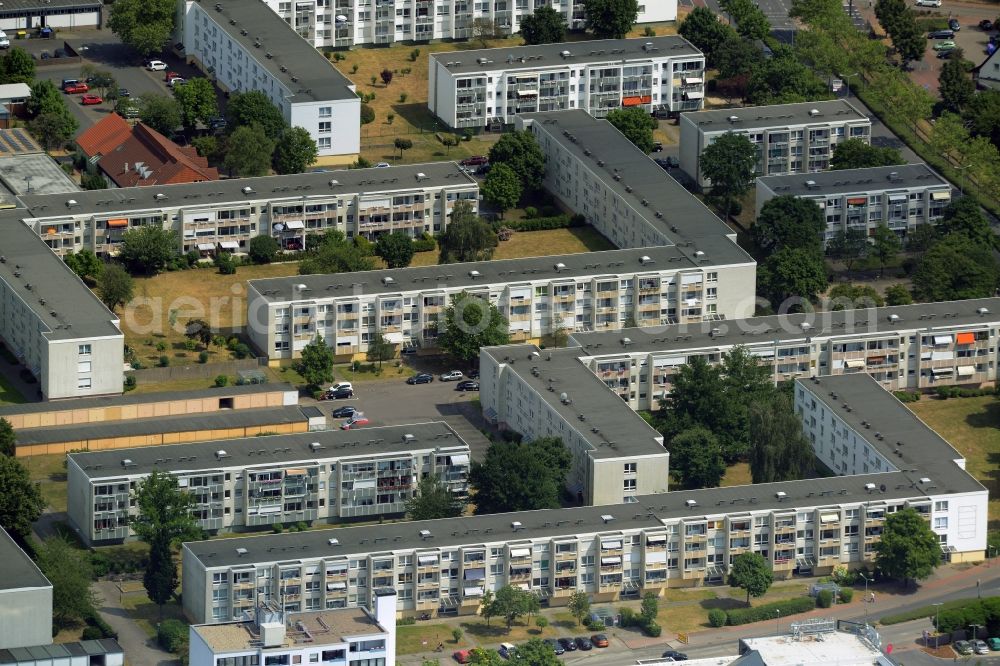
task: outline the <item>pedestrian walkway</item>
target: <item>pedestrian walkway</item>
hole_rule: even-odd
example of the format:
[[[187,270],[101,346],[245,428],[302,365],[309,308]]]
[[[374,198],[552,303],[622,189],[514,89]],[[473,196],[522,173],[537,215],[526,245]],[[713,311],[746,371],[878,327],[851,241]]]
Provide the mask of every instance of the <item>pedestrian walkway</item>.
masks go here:
[[[98,596],[100,616],[118,633],[118,641],[124,650],[126,666],[178,666],[180,662],[172,654],[161,649],[153,638],[149,638],[143,631],[127,614],[121,603],[121,594],[116,582],[102,580],[95,583],[94,587]]]

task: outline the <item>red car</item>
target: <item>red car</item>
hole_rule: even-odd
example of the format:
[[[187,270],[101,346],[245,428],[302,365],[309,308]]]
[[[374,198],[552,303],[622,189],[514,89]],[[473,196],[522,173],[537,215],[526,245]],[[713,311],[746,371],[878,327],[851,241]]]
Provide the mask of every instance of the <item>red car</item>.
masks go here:
[[[452,656],[458,664],[466,664],[470,661],[471,655],[470,650],[459,650],[454,652]]]
[[[354,419],[344,422],[341,426],[341,430],[353,430],[370,424],[369,419],[363,416],[358,416],[356,412]]]
[[[103,99],[99,96],[94,94],[84,94],[81,99],[81,103],[84,105],[98,105],[103,103]]]
[[[171,81],[176,78],[182,78],[181,75],[176,72],[172,71],[167,71],[165,74],[165,82],[169,83]]]
[[[78,82],[77,83],[71,84],[64,87],[64,93],[69,94],[74,94],[85,93],[90,89],[86,83]]]

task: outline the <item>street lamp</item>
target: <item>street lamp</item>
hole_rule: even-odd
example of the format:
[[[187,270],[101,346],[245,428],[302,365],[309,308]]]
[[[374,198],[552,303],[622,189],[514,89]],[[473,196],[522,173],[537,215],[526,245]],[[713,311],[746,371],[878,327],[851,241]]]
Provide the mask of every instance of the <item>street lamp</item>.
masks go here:
[[[780,635],[780,610],[776,609],[775,611],[776,615],[776,635]]]
[[[984,627],[982,626],[984,625],[973,624],[968,625],[973,629],[971,639],[975,640],[977,636],[977,629]]]
[[[862,577],[865,582],[864,606],[865,612],[865,623],[867,627],[868,607],[869,600],[868,593],[868,583],[874,580],[868,578],[863,572],[859,571],[859,575]]]
[[[841,78],[845,80],[847,89],[846,99],[850,98],[851,91],[849,83],[850,79],[853,77],[859,76],[860,72],[856,72],[851,74],[845,75],[841,75]]]
[[[944,602],[938,602],[931,605],[935,607],[935,649],[939,648],[939,638],[940,634],[939,623],[939,608]]]

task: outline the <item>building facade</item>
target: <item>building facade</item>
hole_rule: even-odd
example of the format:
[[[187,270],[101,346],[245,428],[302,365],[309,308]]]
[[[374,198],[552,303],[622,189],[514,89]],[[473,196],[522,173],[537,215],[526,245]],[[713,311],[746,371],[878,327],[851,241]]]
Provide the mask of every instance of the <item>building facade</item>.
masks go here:
[[[642,108],[650,112],[696,111],[701,109],[704,96],[704,55],[683,38],[676,36],[637,39],[604,40],[438,53],[429,55],[429,109],[452,128],[500,128],[514,123],[517,114],[581,109],[596,117],[602,117],[615,108]]]
[[[952,202],[951,184],[925,164],[915,164],[833,171],[804,175],[792,175],[761,177],[756,180],[756,204],[758,217],[763,206],[771,199],[778,196],[791,196],[814,201],[823,212],[826,222],[823,238],[824,245],[842,231],[861,230],[869,237],[873,236],[876,228],[884,224],[903,239],[920,224],[934,224],[942,219],[945,208]]]
[[[680,167],[704,189],[712,185],[700,170],[701,153],[720,136],[729,132],[745,135],[758,149],[756,175],[763,176],[820,172],[828,169],[836,143],[854,138],[869,143],[871,138],[871,120],[846,100],[835,100],[688,113],[682,114],[680,121]]]
[[[224,440],[166,446],[68,454],[69,523],[88,546],[134,539],[129,523],[138,513],[131,500],[137,484],[154,471],[170,473],[196,500],[193,510],[201,528],[214,534],[285,524],[337,521],[402,514],[420,479],[432,475],[460,497],[466,493],[470,459],[469,445],[443,422],[345,431],[341,430]]]
[[[412,3],[407,0],[379,0],[373,4],[370,0],[337,0],[316,5],[285,0],[266,0],[266,4],[307,41],[317,48],[330,47],[342,48],[365,44],[388,45],[398,42],[422,42],[445,39],[470,39],[477,36],[473,31],[473,22],[477,19],[491,20],[500,34],[519,32],[521,18],[532,13],[536,6],[522,0],[503,0],[497,3],[472,0],[422,0]],[[677,0],[643,0],[639,5],[637,23],[676,21]],[[584,3],[580,0],[552,0],[546,3],[561,13],[571,29],[584,29]]]
[[[226,93],[257,91],[265,94],[280,111],[288,125],[306,129],[315,141],[318,154],[317,165],[350,164],[356,160],[360,150],[360,100],[351,81],[332,66],[325,56],[303,39],[297,39],[287,24],[263,3],[246,3],[235,0],[220,0],[208,3],[185,0],[183,18],[178,23],[186,59],[200,68]]]
[[[10,649],[49,644],[52,638],[52,585],[32,560],[11,537],[5,529],[0,528],[0,555],[4,563],[4,575],[0,577],[0,642],[0,649]]]

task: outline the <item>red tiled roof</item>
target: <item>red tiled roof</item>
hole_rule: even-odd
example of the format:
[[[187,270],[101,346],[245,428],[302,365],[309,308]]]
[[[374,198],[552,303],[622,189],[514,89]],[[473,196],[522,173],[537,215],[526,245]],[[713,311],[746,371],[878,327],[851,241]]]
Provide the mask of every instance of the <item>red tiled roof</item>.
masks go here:
[[[88,157],[100,156],[97,163],[105,174],[119,187],[145,186],[159,184],[175,184],[219,180],[218,170],[209,166],[206,159],[199,156],[194,148],[180,146],[141,122],[130,128],[127,122],[115,113],[110,115],[85,132],[77,141]],[[125,132],[121,132],[121,125],[125,125]]]

